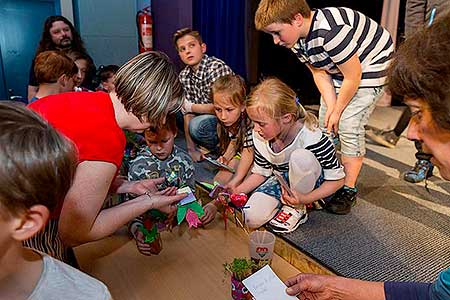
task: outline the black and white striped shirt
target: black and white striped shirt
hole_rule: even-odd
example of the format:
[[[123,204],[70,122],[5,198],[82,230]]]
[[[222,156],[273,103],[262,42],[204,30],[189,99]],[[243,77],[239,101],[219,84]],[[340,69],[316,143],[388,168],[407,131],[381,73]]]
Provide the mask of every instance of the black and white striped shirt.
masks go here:
[[[269,141],[264,140],[257,132],[253,131],[253,139],[255,154],[254,166],[251,172],[268,177],[272,175],[273,171],[281,172],[285,172],[289,171],[289,163],[292,152],[297,149],[305,149],[311,151],[317,159],[322,168],[325,180],[338,180],[345,177],[344,170],[337,157],[334,145],[329,138],[322,133],[319,129],[315,130],[311,130],[304,126],[299,132],[292,143],[279,152],[274,152],[271,148]]]
[[[210,90],[212,85],[217,78],[230,74],[234,74],[230,67],[225,64],[222,60],[205,54],[200,63],[198,69],[194,71],[190,66],[186,66],[179,74],[179,79],[183,87],[183,95],[184,99],[196,104],[207,104],[212,103],[212,99],[210,97]]]
[[[245,134],[244,136],[242,148],[246,148],[253,147],[253,133],[252,135],[253,129],[253,123],[250,122],[246,125],[245,130]],[[237,136],[233,135],[231,132],[228,132],[228,135],[231,141],[235,141],[237,140]],[[241,149],[235,149],[239,152],[243,150]]]
[[[310,64],[316,68],[326,70],[332,77],[335,87],[339,88],[342,84],[344,78],[337,66],[344,63],[355,54],[358,54],[362,69],[362,78],[359,87],[378,87],[384,85],[386,80],[386,73],[394,50],[394,46],[389,32],[374,21],[360,12],[348,8],[340,7],[330,7],[321,9],[315,10],[313,16],[310,30],[306,38],[299,40],[291,50],[295,53],[301,62]]]

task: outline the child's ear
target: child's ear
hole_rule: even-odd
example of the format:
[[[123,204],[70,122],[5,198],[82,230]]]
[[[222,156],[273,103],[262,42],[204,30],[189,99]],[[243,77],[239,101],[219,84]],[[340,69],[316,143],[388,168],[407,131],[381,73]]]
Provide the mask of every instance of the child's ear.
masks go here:
[[[30,208],[19,218],[17,218],[18,221],[14,228],[12,236],[15,240],[22,241],[26,240],[30,238],[40,231],[46,224],[50,214],[48,208],[42,205],[35,205]]]
[[[296,14],[295,14],[293,19],[291,23],[293,25],[297,27],[301,27],[303,25],[304,21],[304,17],[299,13],[298,13]]]
[[[58,82],[60,86],[65,88],[68,85],[69,81],[73,78],[71,77],[70,77],[65,74],[61,75],[58,79]]]
[[[207,47],[205,43],[202,43],[201,45],[201,49],[203,54],[207,52],[206,51]]]
[[[284,115],[283,115],[281,119],[284,124],[287,124],[292,122],[293,120],[293,115],[289,113],[288,113]]]
[[[60,86],[65,87],[66,83],[66,75],[64,74],[62,74],[58,79],[57,81]]]

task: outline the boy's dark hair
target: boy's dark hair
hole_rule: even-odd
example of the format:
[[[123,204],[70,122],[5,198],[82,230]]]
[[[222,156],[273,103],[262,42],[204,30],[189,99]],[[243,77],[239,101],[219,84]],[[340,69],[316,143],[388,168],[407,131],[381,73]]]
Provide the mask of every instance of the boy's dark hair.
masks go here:
[[[201,45],[203,42],[201,37],[198,31],[193,30],[190,28],[184,28],[177,30],[173,35],[173,42],[176,49],[178,50],[178,48],[177,41],[181,38],[187,35],[189,35],[193,37],[198,40],[198,41]]]
[[[69,20],[62,16],[49,16],[44,23],[44,27],[42,33],[41,39],[37,48],[36,55],[44,51],[51,50],[55,50],[57,49],[53,42],[51,37],[50,30],[54,22],[61,21],[68,25],[70,28],[72,36],[72,42],[70,48],[76,51],[80,52],[87,53],[82,40],[80,36],[76,30],[73,25]]]
[[[16,216],[26,211],[34,205],[44,205],[51,211],[62,201],[71,186],[77,163],[76,151],[72,143],[67,140],[37,114],[24,106],[5,101],[0,101],[0,212],[3,217]]]
[[[65,53],[74,63],[76,60],[83,59],[87,61],[87,68],[86,73],[93,67],[93,63],[92,58],[88,55],[86,53],[72,50],[65,51]]]
[[[168,114],[166,117],[166,121],[164,125],[156,126],[152,126],[150,127],[145,131],[146,133],[157,134],[162,130],[166,130],[171,132],[176,135],[177,131],[176,118],[175,114]]]
[[[77,72],[77,67],[74,62],[61,51],[51,50],[53,51],[45,51],[38,54],[35,60],[34,71],[36,79],[39,84],[48,83],[56,83],[61,76],[64,75],[70,77],[74,76]]]
[[[119,69],[119,66],[115,65],[108,65],[106,66],[100,65],[98,71],[98,75],[100,82],[105,82],[110,78],[116,74]]]
[[[388,75],[388,84],[389,90],[394,94],[404,99],[416,99],[424,101],[429,106],[433,119],[438,126],[444,129],[450,130],[450,22],[450,12],[439,18],[429,27],[416,33],[405,41],[399,48],[390,67]]]
[[[311,9],[305,0],[261,0],[255,14],[255,26],[257,30],[262,30],[267,26],[273,23],[282,23],[291,24],[293,19],[296,14],[300,14],[304,17],[309,17],[311,13]]]

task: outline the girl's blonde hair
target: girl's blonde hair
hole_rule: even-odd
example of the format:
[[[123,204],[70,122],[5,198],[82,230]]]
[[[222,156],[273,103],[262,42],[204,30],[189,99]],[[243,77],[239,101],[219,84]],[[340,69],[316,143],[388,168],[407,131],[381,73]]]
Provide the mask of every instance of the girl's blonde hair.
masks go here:
[[[245,106],[246,96],[246,90],[245,81],[238,75],[229,74],[218,78],[213,84],[211,88],[211,99],[214,99],[214,94],[222,93],[228,95],[231,102],[231,104],[237,107]],[[238,128],[236,136],[237,139],[236,146],[237,151],[240,151],[243,147],[247,130],[251,126],[251,122],[247,116],[245,111],[241,113],[240,119],[236,123],[232,125]],[[228,133],[228,129],[218,120],[219,127],[218,125],[219,148],[222,155],[225,152],[230,142],[230,138]]]
[[[254,88],[247,99],[246,108],[256,109],[260,113],[264,113],[273,119],[277,119],[287,114],[291,114],[294,116],[294,120],[302,122],[308,129],[313,130],[319,127],[318,119],[311,113],[305,110],[305,109],[299,102],[295,92],[290,87],[280,80],[275,78],[268,78]]]

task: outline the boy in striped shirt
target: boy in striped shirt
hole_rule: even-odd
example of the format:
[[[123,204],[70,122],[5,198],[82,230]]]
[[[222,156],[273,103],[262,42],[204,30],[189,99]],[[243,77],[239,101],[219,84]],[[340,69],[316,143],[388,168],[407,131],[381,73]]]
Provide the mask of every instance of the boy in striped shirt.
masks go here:
[[[342,160],[346,175],[344,187],[337,191],[326,207],[329,212],[340,214],[348,214],[356,201],[356,181],[361,169],[365,150],[365,127],[385,84],[387,70],[394,48],[393,43],[389,33],[374,21],[361,13],[348,8],[334,7],[312,10],[304,0],[261,0],[255,15],[255,24],[257,29],[272,35],[274,43],[292,50],[299,60],[307,65],[321,94],[321,102],[319,116],[320,125],[330,133],[338,134],[341,144]]]

